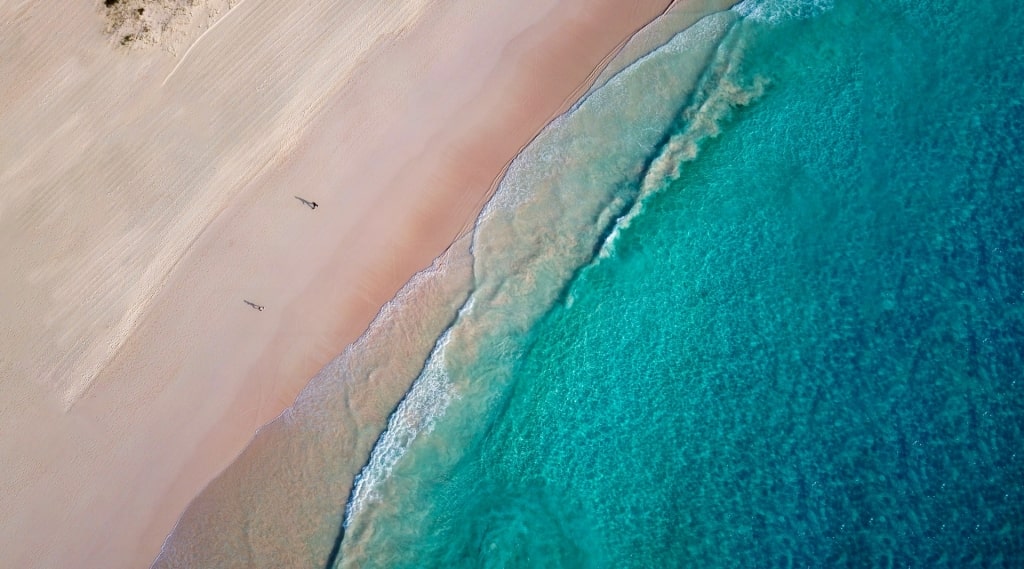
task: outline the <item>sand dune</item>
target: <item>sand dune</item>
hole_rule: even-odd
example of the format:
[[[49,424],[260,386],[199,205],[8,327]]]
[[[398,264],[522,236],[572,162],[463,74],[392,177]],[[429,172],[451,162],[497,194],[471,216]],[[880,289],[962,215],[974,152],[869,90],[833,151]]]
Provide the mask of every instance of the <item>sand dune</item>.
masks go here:
[[[0,291],[0,380],[0,455],[6,468],[0,479],[0,567],[136,567],[148,564],[186,503],[239,453],[256,429],[287,406],[310,377],[362,331],[376,312],[412,274],[431,263],[472,221],[506,163],[550,118],[578,97],[622,41],[665,8],[666,2],[489,2],[409,0],[385,3],[332,0],[209,2],[149,36],[123,42],[129,28],[108,25],[102,3],[6,3],[0,13]],[[311,211],[294,196],[317,200],[322,207]],[[244,299],[267,306],[262,313],[249,308]]]

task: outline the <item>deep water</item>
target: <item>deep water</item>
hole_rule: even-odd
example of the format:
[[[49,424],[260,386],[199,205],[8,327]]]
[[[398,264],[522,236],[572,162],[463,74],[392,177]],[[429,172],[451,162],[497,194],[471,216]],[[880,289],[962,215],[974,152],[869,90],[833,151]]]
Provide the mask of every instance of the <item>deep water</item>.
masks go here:
[[[732,29],[731,74],[708,89],[760,86],[747,105],[731,105],[714,122],[721,131],[698,137],[699,155],[674,156],[675,166],[645,195],[643,174],[632,180],[633,214],[612,233],[606,248],[577,272],[545,315],[517,337],[523,343],[505,381],[480,373],[478,390],[456,393],[444,418],[413,442],[390,476],[387,502],[366,506],[364,527],[346,548],[365,567],[1024,567],[1024,11],[1012,0],[840,0],[818,4],[780,1],[747,4]],[[698,115],[684,113],[667,134],[685,137]],[[667,150],[651,147],[648,168]],[[484,349],[473,362],[495,358]]]

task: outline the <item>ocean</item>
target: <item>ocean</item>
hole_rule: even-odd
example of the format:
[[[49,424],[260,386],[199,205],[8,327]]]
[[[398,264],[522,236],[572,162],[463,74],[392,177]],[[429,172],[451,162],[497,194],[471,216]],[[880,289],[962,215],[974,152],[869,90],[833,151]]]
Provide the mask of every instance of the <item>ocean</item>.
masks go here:
[[[705,19],[623,71],[550,125],[517,159],[475,227],[472,291],[390,420],[347,501],[344,526],[330,565],[346,567],[1023,567],[1024,555],[1024,9],[1011,0],[750,0]]]

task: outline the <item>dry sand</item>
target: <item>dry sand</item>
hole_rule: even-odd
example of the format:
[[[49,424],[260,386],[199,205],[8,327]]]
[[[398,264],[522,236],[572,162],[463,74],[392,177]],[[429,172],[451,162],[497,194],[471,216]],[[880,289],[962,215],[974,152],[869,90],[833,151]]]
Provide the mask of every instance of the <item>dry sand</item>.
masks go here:
[[[122,27],[108,27],[102,3],[12,1],[0,6],[0,339],[0,512],[0,567],[138,567],[148,565],[185,505],[238,455],[257,429],[289,405],[310,377],[363,331],[380,306],[469,226],[507,163],[547,121],[582,94],[617,46],[664,9],[667,2],[651,0],[491,1],[199,0],[195,14],[171,13],[143,35],[125,43]],[[315,212],[302,205],[294,195],[320,202]],[[243,299],[267,306],[262,313],[247,307]]]

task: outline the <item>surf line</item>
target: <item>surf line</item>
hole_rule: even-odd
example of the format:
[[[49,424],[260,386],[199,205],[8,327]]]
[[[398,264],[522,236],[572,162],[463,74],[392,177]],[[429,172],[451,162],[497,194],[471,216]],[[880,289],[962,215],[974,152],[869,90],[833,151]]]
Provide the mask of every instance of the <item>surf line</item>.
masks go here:
[[[190,45],[184,54],[169,74],[165,78],[161,84],[161,87],[164,87],[176,72],[187,59],[192,50],[211,32],[224,21],[246,1],[244,0],[239,0],[239,2],[220,18],[216,21],[208,28],[194,41]]]
[[[365,463],[354,478],[346,500],[341,521],[324,569],[336,569],[340,566],[342,549],[348,527],[366,501],[375,499],[372,493],[376,486],[388,479],[393,468],[424,429],[431,429],[432,425],[419,424],[403,431],[401,422],[404,413],[423,411],[423,403],[430,403],[421,400],[430,380],[438,376],[430,372],[438,370],[443,374],[443,363],[437,363],[443,355],[452,333],[466,311],[472,308],[475,290],[469,291],[467,298],[446,325],[424,362],[417,376],[389,415],[385,428],[374,443]],[[375,478],[375,467],[383,468],[383,475]],[[450,403],[450,399],[442,403],[441,414],[445,411]],[[397,436],[397,446],[390,446]]]

